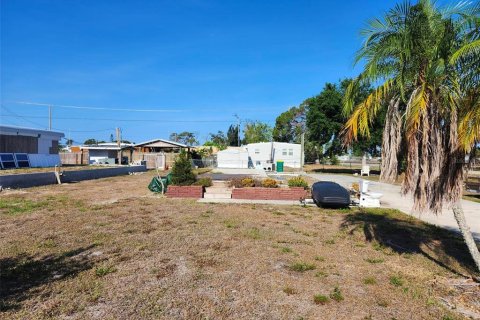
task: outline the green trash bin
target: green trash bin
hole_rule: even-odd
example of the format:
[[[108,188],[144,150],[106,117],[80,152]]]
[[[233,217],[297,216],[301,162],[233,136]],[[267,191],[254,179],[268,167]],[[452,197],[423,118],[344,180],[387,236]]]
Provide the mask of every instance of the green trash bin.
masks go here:
[[[284,172],[284,162],[282,161],[277,161],[276,166],[276,171],[279,172]]]

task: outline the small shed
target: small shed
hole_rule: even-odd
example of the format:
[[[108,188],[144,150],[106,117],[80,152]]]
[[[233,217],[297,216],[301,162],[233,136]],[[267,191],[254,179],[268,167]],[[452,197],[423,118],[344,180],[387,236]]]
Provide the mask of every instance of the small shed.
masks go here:
[[[249,168],[249,156],[247,151],[243,148],[228,148],[218,152],[217,155],[217,168]]]

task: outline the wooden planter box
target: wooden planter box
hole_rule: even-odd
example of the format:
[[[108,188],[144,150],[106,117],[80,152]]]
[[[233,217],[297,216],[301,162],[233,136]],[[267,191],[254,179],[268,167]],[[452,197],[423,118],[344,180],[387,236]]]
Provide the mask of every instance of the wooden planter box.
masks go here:
[[[253,187],[248,187],[244,188],[234,188],[232,191],[232,198],[235,199],[265,200],[298,200],[306,198],[307,192],[304,188],[300,187],[284,188],[275,188]]]
[[[203,198],[204,189],[203,186],[174,186],[170,185],[167,189],[166,196],[172,198]]]

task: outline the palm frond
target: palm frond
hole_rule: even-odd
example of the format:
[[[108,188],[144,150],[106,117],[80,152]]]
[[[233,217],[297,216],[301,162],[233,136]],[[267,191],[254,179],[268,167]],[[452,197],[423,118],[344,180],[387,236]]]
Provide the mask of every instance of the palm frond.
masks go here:
[[[462,149],[467,153],[469,153],[477,142],[480,141],[480,92],[471,91],[464,99],[463,104],[465,106],[468,108],[464,115],[461,116],[459,127],[459,143]]]
[[[358,87],[359,81],[358,79],[352,82],[347,89],[346,99],[344,102],[344,114],[351,114],[342,131],[342,134],[345,144],[349,144],[353,141],[357,139],[359,134],[362,136],[369,137],[370,133],[369,127],[382,106],[382,104],[390,93],[395,84],[395,79],[390,79],[388,80],[374,90],[363,102],[359,104],[353,109],[353,100],[354,92]]]
[[[413,91],[407,104],[406,116],[406,120],[407,136],[414,134],[418,129],[423,116],[425,116],[428,103],[428,98],[427,89],[425,83],[417,88]]]
[[[450,63],[453,64],[457,63],[459,59],[471,55],[477,55],[477,59],[479,54],[480,56],[480,39],[479,39],[464,45],[460,48],[451,56]]]

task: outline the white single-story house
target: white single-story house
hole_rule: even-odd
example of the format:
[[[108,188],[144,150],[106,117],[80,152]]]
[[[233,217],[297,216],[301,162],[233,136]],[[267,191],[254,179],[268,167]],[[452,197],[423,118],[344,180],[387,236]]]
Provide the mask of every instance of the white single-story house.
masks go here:
[[[89,164],[97,163],[104,164],[119,164],[123,162],[123,164],[127,164],[131,158],[131,154],[133,149],[133,144],[125,143],[121,143],[120,146],[115,142],[109,143],[101,143],[94,145],[85,145],[80,147],[81,150],[88,150],[89,160]],[[122,153],[122,157],[126,158],[128,159],[119,159],[120,150]]]
[[[249,168],[249,155],[246,149],[240,147],[240,148],[231,147],[224,150],[217,152],[217,168]]]
[[[60,158],[58,154],[59,150],[59,142],[65,135],[60,132],[13,126],[0,125],[0,167],[5,169],[9,168],[30,167],[47,167],[60,165]]]
[[[217,166],[220,168],[259,168],[267,170],[275,170],[275,164],[279,161],[284,161],[284,166],[294,168],[301,168],[302,164],[302,158],[301,145],[281,142],[262,142],[260,143],[254,143],[238,148],[228,148],[217,153]],[[245,166],[245,157],[247,157],[247,166]]]

